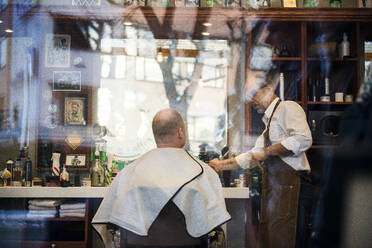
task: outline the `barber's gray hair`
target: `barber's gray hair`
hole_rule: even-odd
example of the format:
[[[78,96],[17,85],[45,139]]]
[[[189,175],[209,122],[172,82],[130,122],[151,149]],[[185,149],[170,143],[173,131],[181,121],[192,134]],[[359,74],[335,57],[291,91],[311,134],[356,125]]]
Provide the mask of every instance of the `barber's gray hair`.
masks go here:
[[[177,132],[179,128],[183,127],[183,121],[182,117],[176,110],[172,109],[165,109],[167,110],[162,110],[157,113],[154,118],[152,122],[152,128],[155,140],[165,141],[174,136]]]
[[[281,72],[277,69],[275,68],[271,70],[266,74],[266,79],[263,83],[260,88],[263,88],[267,86],[271,86],[275,89],[278,77],[280,73]]]

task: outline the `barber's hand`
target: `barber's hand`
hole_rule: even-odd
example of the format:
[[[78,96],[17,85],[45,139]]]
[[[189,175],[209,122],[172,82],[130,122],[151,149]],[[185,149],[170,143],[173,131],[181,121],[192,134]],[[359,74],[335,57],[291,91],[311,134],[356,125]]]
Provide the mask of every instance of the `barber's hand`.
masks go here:
[[[220,160],[216,158],[214,159],[210,161],[209,161],[208,165],[215,171],[218,173],[220,171],[219,168],[218,164],[220,163]]]
[[[268,158],[268,154],[265,152],[257,152],[252,154],[252,159],[258,161],[264,161]]]

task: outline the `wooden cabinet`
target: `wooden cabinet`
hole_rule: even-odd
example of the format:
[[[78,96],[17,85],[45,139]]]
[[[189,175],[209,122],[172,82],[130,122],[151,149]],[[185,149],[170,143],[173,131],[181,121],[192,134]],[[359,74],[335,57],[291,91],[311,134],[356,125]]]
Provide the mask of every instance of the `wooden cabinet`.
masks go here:
[[[66,217],[44,218],[30,218],[26,216],[23,219],[21,247],[41,247],[50,248],[54,244],[56,248],[84,248],[88,247],[88,242],[90,225],[89,212],[89,200],[85,199],[85,217]],[[27,205],[27,199],[25,199],[25,205]]]
[[[49,218],[39,217],[35,215],[28,216],[29,210],[28,201],[31,198],[0,198],[0,238],[1,236],[0,245],[2,247],[30,247],[39,248],[41,247],[50,248],[54,243],[56,248],[85,248],[90,247],[91,243],[90,230],[90,220],[91,216],[89,211],[90,203],[89,199],[85,199],[85,216],[77,218],[65,217],[57,217]]]
[[[268,27],[267,41],[273,49],[272,58],[253,58],[253,60],[266,60],[271,61],[274,67],[284,74],[285,88],[285,99],[298,102],[304,109],[309,119],[309,125],[313,131],[313,148],[334,148],[338,143],[338,126],[336,125],[340,118],[343,110],[355,101],[362,81],[361,65],[364,61],[360,50],[363,43],[361,36],[362,29],[358,20],[345,21],[335,16],[323,17],[319,16],[317,20],[309,19],[304,16],[303,20],[289,22],[284,17],[282,22],[274,18],[260,21],[252,22],[252,30],[260,29],[259,25]],[[254,110],[247,106],[247,134],[259,135],[264,127],[261,121],[261,116],[257,115]],[[345,57],[339,56],[340,46],[345,32],[350,45],[350,55]],[[260,32],[251,32],[252,36],[247,44],[249,53],[254,54],[255,41],[260,38]],[[330,99],[326,101],[320,99],[325,93],[325,81],[327,77],[329,84],[329,93]],[[335,93],[343,93],[343,102],[336,101]],[[319,119],[329,116],[335,116],[327,122],[319,122]],[[346,95],[352,95],[352,102],[345,101]],[[281,54],[282,49],[286,50],[284,58]],[[315,130],[322,127],[323,133]],[[254,140],[250,140],[249,145],[254,145]],[[321,13],[314,12],[314,16]],[[317,137],[322,135],[327,137]],[[279,97],[279,88],[277,92]],[[333,124],[333,130],[330,129]]]

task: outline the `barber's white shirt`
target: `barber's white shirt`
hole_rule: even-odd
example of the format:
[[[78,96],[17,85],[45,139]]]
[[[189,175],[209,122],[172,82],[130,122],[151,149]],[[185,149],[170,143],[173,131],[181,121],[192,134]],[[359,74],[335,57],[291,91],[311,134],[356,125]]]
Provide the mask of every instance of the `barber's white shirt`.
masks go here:
[[[281,159],[296,170],[303,170],[310,171],[310,167],[305,152],[307,150],[312,146],[312,136],[306,119],[306,115],[301,106],[295,102],[291,101],[282,101],[277,108],[272,118],[269,132],[271,143],[274,144],[280,143],[287,149],[293,152],[292,156],[281,157]],[[247,152],[241,154],[236,157],[237,162],[241,168],[247,169],[251,166],[252,154],[256,152],[262,152],[264,145],[264,138],[262,133],[256,141],[254,148]],[[270,117],[279,98],[276,98],[269,106],[266,110],[262,119],[265,124],[266,128]]]

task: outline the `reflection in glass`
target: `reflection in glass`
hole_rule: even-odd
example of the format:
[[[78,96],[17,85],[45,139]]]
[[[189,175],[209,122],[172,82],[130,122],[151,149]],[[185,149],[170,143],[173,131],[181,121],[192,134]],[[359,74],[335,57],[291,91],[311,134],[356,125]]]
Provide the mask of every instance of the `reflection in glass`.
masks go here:
[[[101,55],[101,80],[98,92],[98,116],[99,124],[107,127],[108,133],[105,138],[107,140],[108,152],[116,154],[122,159],[132,160],[156,146],[152,136],[151,123],[154,114],[161,109],[170,107],[175,108],[182,113],[187,124],[188,134],[188,142],[187,147],[196,155],[199,151],[199,144],[208,143],[216,150],[220,150],[226,143],[225,132],[225,118],[226,84],[229,47],[226,41],[174,40],[146,40],[133,38],[129,39],[103,39],[101,45],[103,51],[111,51],[110,55],[106,53]],[[111,54],[121,48],[125,55]],[[133,27],[129,27],[129,34],[136,33]],[[143,36],[147,35],[142,31],[138,31]],[[158,59],[160,50],[162,59]]]

